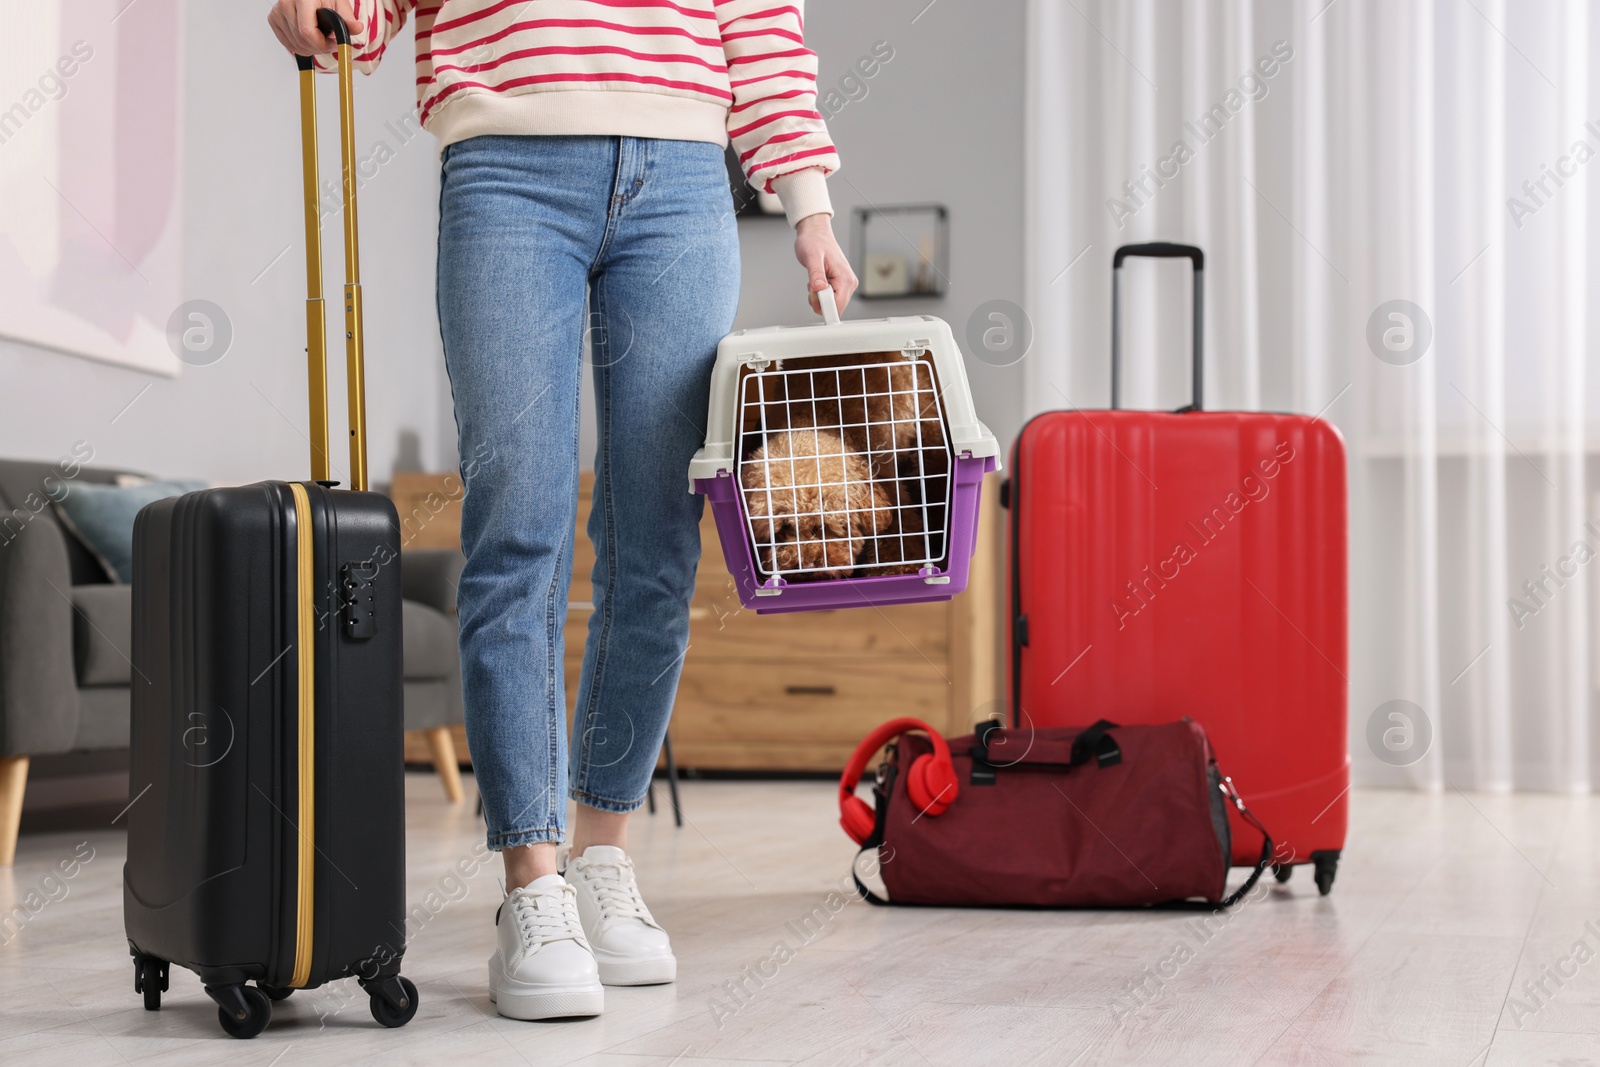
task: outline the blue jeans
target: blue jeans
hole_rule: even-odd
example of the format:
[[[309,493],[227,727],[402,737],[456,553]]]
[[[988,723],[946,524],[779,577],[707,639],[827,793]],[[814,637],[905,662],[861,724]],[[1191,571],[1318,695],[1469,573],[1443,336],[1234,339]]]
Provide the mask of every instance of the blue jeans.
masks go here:
[[[595,136],[481,136],[447,146],[442,161],[437,296],[466,488],[461,532],[466,561],[458,596],[466,727],[492,849],[563,840],[567,795],[598,810],[627,813],[643,802],[666,729],[688,640],[688,610],[699,557],[702,499],[687,492],[687,464],[703,440],[710,373],[718,341],[732,325],[739,289],[739,247],[722,148],[708,143]],[[594,499],[587,532],[594,546],[593,599],[574,719],[570,780],[563,657],[578,485],[581,371],[588,340],[599,426]]]

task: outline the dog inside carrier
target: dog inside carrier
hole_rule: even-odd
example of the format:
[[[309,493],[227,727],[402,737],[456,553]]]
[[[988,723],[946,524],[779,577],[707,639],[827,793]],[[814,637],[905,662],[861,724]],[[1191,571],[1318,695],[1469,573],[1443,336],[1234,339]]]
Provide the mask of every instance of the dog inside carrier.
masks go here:
[[[825,324],[796,327],[762,327],[731,333],[720,342],[711,382],[705,443],[689,465],[690,490],[706,496],[741,604],[761,613],[843,609],[948,599],[966,587],[977,536],[981,482],[999,463],[999,442],[977,417],[959,348],[947,323],[930,315],[841,322],[830,290],[818,292]]]
[[[935,366],[927,353],[877,352],[782,359],[767,368],[743,367],[739,379],[738,417],[740,430],[738,472],[749,536],[759,577],[794,582],[940,572],[947,566],[952,457]]]

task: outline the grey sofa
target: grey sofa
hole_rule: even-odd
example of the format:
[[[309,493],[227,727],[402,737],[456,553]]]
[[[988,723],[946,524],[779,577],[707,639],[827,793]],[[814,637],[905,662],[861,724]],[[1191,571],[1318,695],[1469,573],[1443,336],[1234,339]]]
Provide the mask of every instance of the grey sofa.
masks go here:
[[[100,564],[57,519],[48,498],[61,495],[62,470],[47,462],[0,460],[0,868],[12,864],[30,756],[129,747],[131,586],[109,583]],[[448,726],[463,720],[454,591],[463,559],[458,551],[406,550],[402,560],[404,713],[405,729],[425,731],[448,799],[458,801],[462,792]],[[110,484],[119,471],[82,467],[71,480]]]

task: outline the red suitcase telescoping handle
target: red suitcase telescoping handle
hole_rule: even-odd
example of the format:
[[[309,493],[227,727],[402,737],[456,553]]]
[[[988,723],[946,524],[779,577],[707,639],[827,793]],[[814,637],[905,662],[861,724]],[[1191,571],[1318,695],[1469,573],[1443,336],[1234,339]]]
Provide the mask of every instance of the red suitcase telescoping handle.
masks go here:
[[[1204,255],[1200,247],[1164,242],[1123,245],[1115,251],[1113,261],[1112,306],[1111,409],[1120,408],[1121,378],[1120,284],[1122,263],[1127,257],[1186,258],[1191,261],[1193,278],[1192,321],[1193,346],[1192,353],[1192,402],[1187,406],[1177,409],[1178,413],[1203,410],[1203,285]]]

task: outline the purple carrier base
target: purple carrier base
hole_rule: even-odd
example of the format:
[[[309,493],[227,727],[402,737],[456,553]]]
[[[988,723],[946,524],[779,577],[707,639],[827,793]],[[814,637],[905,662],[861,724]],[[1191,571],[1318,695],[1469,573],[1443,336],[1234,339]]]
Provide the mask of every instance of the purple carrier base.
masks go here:
[[[695,492],[704,494],[711,505],[727,564],[742,604],[762,614],[840,609],[947,600],[967,588],[971,555],[975,552],[982,475],[996,469],[995,457],[974,458],[965,453],[955,460],[947,571],[931,565],[918,574],[839,579],[789,584],[775,577],[762,585],[752,552],[742,500],[735,478],[727,473],[695,480]]]

